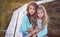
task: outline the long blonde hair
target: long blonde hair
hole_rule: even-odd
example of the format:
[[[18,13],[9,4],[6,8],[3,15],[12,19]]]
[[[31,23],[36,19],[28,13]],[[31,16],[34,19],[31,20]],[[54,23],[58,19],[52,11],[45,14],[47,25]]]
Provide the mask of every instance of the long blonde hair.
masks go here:
[[[48,23],[48,17],[47,12],[44,6],[41,5],[40,4],[38,9],[42,9],[44,14],[43,18],[42,19],[42,25],[47,25]]]

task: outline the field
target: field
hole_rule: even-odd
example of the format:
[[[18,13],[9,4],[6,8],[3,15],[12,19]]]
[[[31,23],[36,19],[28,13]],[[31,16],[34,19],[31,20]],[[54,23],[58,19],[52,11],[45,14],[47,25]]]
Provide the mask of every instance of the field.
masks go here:
[[[5,30],[6,30],[8,26],[12,16],[14,10],[18,9],[20,7],[24,4],[29,2],[30,1],[32,0],[23,0],[25,1],[19,0],[0,0],[0,37],[4,37],[5,33],[4,29]],[[60,1],[58,0],[56,0],[56,1],[48,3],[43,4],[41,5],[45,6],[46,9],[49,17],[48,32],[48,37],[60,37]],[[35,0],[35,1],[36,1],[37,0]]]

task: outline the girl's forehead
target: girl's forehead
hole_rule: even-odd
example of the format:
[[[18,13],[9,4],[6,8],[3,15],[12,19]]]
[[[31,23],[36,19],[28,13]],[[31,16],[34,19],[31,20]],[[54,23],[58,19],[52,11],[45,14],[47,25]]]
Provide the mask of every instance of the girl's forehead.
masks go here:
[[[37,11],[44,11],[41,9],[37,9]]]
[[[41,7],[36,8],[41,10],[43,8]]]
[[[37,10],[37,13],[43,13],[43,10]]]
[[[28,6],[30,7],[34,7],[35,8],[33,5]]]

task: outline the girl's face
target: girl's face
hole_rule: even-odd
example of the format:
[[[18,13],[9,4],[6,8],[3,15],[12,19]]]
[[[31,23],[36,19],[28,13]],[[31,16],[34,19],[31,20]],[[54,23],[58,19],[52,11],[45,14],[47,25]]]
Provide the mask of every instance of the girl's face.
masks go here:
[[[29,7],[29,11],[30,15],[33,15],[35,12],[35,7],[31,5]]]
[[[39,17],[40,19],[43,18],[44,14],[43,10],[42,9],[38,9],[37,12],[38,19]]]

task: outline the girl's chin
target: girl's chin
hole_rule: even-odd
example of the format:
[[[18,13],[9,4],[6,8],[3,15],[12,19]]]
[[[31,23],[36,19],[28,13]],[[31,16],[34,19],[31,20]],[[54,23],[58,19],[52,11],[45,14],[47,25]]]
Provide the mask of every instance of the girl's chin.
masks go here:
[[[40,20],[42,17],[39,17]]]

